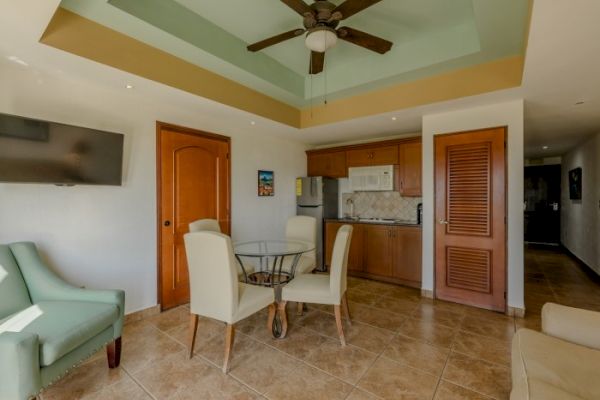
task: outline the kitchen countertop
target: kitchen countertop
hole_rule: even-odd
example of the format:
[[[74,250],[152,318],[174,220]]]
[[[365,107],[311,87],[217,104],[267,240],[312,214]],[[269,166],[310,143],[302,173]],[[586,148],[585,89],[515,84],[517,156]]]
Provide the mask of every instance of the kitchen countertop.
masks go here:
[[[341,222],[359,224],[371,224],[382,225],[405,226],[416,227],[421,228],[421,224],[417,224],[415,221],[405,220],[381,219],[361,219],[339,218],[329,218],[325,221],[336,222]]]

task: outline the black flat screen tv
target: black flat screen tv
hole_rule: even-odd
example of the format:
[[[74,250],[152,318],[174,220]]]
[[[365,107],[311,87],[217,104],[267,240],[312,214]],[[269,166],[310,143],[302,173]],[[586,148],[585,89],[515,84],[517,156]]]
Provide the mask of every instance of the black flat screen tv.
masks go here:
[[[92,129],[4,114],[0,114],[0,182],[19,183],[47,183],[61,185],[121,185],[124,135]]]

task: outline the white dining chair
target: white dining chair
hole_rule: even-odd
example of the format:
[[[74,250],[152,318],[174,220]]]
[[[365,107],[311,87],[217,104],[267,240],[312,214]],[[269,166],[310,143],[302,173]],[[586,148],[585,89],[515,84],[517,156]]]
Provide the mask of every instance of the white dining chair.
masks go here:
[[[194,221],[189,224],[189,232],[195,232],[206,231],[222,233],[219,223],[216,219],[200,219],[195,221]],[[236,257],[235,261],[236,265],[238,274],[238,279],[247,282],[247,276],[255,271],[254,267],[250,262],[245,262],[243,269]]]
[[[314,249],[309,252],[305,253],[300,256],[296,265],[295,274],[302,274],[311,273],[317,266],[316,252],[317,228],[317,222],[316,218],[308,216],[292,216],[287,220],[285,234],[286,240],[305,242]],[[290,272],[293,262],[293,257],[286,257],[283,261],[283,265],[282,270]]]
[[[304,274],[297,276],[282,289],[282,304],[279,305],[279,309],[285,309],[285,304],[288,300],[300,303],[312,303],[329,305],[333,305],[338,332],[342,346],[346,346],[342,323],[342,309],[349,323],[351,323],[350,315],[346,296],[347,280],[347,264],[350,245],[353,228],[349,225],[344,225],[338,230],[333,249],[330,271],[330,275],[322,274]],[[285,319],[285,312],[281,317]],[[287,326],[287,321],[282,322]]]
[[[189,273],[190,295],[189,358],[193,355],[199,315],[221,321],[226,323],[225,352],[224,361],[222,369],[224,373],[228,373],[235,332],[234,324],[239,321],[269,306],[269,315],[275,315],[274,289],[246,284],[238,281],[237,276],[232,245],[230,237],[221,233],[206,231],[186,233],[184,237]]]

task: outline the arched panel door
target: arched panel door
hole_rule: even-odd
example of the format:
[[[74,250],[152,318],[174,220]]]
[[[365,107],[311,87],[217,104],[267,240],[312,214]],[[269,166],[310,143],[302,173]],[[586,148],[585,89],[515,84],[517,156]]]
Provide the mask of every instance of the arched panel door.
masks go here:
[[[189,302],[189,282],[183,235],[188,232],[188,224],[196,219],[207,218],[218,219],[223,232],[229,234],[230,230],[230,202],[229,139],[220,136],[198,132],[162,124],[158,124],[159,168],[158,182],[159,192],[159,287],[161,306],[165,309]]]

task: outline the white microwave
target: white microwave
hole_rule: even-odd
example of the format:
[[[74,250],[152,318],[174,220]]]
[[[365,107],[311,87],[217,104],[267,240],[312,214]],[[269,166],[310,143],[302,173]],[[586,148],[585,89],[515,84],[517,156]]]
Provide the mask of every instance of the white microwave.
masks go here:
[[[351,191],[394,191],[394,169],[393,165],[387,165],[385,166],[357,167],[349,168],[349,178]]]

